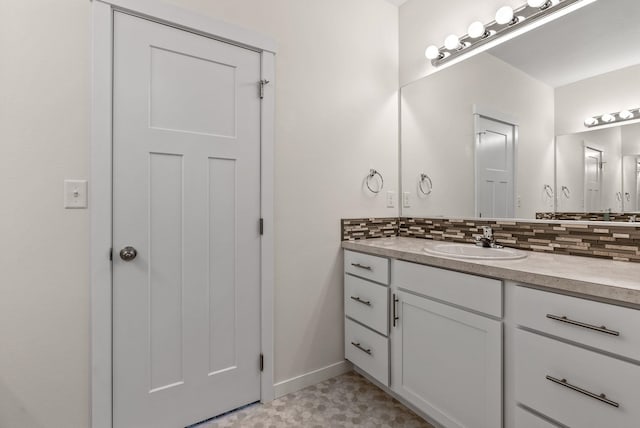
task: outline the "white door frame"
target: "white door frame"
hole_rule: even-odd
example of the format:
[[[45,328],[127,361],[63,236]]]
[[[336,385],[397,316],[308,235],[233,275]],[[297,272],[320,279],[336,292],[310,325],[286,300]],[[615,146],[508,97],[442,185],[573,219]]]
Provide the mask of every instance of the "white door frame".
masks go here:
[[[90,236],[91,362],[91,392],[90,407],[92,428],[112,428],[112,266],[110,257],[112,245],[112,172],[113,14],[117,10],[193,32],[259,52],[261,56],[261,78],[271,82],[265,88],[261,109],[261,213],[265,226],[261,241],[261,351],[264,356],[264,369],[261,375],[261,401],[266,402],[274,399],[273,368],[274,222],[274,171],[275,61],[276,43],[268,37],[155,0],[92,0],[92,122],[90,152]]]

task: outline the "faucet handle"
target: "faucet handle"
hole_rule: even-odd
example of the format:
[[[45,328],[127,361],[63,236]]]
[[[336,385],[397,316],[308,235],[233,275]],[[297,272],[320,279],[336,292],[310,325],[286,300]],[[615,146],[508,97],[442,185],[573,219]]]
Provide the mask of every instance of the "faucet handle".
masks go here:
[[[493,231],[491,227],[489,226],[482,226],[483,236],[483,237],[488,239],[492,239],[493,235]]]

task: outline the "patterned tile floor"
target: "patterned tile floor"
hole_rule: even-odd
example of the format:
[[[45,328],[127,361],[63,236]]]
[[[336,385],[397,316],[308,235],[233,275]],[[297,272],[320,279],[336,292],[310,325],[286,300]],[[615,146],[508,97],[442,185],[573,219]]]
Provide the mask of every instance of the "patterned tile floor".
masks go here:
[[[325,428],[359,427],[376,428],[432,428],[431,426],[400,403],[355,372],[351,372],[285,396],[264,405],[255,404],[211,420],[197,426],[197,428]]]

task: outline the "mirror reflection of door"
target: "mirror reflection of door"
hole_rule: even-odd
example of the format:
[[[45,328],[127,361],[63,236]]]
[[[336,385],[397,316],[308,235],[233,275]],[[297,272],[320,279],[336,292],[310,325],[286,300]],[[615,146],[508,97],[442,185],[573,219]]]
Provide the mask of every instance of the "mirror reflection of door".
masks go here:
[[[603,152],[599,150],[586,146],[585,147],[585,182],[585,212],[592,212],[599,211],[602,209],[601,198],[602,178]]]
[[[515,209],[514,204],[514,151],[516,134],[514,125],[509,124],[482,116],[478,116],[477,124],[476,159],[476,216],[487,218],[513,218]]]
[[[640,211],[640,157],[639,157],[637,158],[636,159],[636,170],[635,168],[636,176],[636,189],[635,187],[636,193],[635,191],[636,195],[635,205],[632,209],[637,212]]]

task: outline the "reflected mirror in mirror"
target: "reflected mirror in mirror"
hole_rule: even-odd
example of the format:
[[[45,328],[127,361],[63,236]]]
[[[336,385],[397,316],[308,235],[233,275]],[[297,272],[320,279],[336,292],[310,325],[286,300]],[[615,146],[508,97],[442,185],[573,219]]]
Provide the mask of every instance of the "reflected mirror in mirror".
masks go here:
[[[480,54],[407,85],[401,89],[401,155],[402,215],[410,217],[515,218],[535,219],[537,214],[558,211],[583,211],[614,212],[638,210],[639,169],[640,151],[632,142],[626,143],[625,133],[632,134],[633,125],[586,129],[585,118],[640,107],[640,51],[631,40],[640,40],[640,3],[636,0],[606,0],[593,3]]]

